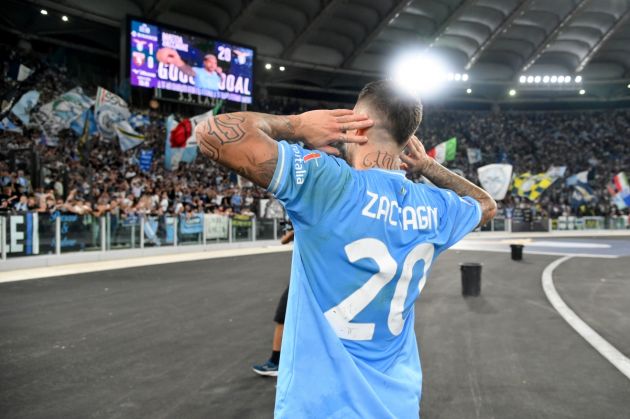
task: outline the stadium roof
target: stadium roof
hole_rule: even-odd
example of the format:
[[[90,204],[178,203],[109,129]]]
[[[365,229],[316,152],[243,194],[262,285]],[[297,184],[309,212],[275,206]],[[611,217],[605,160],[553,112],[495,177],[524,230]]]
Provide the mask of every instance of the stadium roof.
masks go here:
[[[470,86],[482,85],[487,97],[503,95],[507,86],[517,86],[520,75],[583,75],[586,87],[590,82],[602,97],[628,93],[626,86],[630,77],[630,0],[308,0],[69,0],[61,1],[39,0],[10,0],[4,20],[10,20],[9,30],[51,40],[63,40],[62,22],[57,19],[54,27],[40,16],[23,18],[25,2],[35,9],[46,8],[75,17],[78,22],[87,21],[99,24],[76,27],[79,40],[66,41],[116,55],[120,46],[119,29],[129,14],[256,46],[262,61],[286,66],[288,71],[265,74],[258,80],[269,86],[283,86],[325,91],[354,92],[367,80],[382,76],[387,62],[395,51],[408,47],[431,49],[447,57],[455,68],[470,75]]]

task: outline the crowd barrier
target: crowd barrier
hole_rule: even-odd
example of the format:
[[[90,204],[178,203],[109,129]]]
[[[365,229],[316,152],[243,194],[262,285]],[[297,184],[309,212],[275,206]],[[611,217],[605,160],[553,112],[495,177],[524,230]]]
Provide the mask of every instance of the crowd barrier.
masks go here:
[[[0,215],[0,246],[2,259],[35,255],[58,255],[71,252],[84,251],[103,251],[164,246],[204,245],[214,243],[226,243],[277,239],[282,232],[281,219],[259,219],[245,215],[226,216],[200,213],[189,216],[138,216],[120,217],[109,214],[102,217],[61,213],[45,214],[35,213],[27,213]]]
[[[204,245],[214,243],[227,243],[263,240],[277,240],[282,232],[282,221],[278,219],[260,219],[244,215],[225,216],[212,214],[195,214],[187,216],[136,216],[120,217],[109,214],[102,217],[61,213],[46,214],[34,213],[0,214],[0,247],[2,259],[35,255],[56,255],[80,251],[103,251],[164,246]],[[541,218],[526,222],[498,216],[477,231],[524,232],[538,232],[566,230],[630,229],[627,217],[570,217],[553,219]]]

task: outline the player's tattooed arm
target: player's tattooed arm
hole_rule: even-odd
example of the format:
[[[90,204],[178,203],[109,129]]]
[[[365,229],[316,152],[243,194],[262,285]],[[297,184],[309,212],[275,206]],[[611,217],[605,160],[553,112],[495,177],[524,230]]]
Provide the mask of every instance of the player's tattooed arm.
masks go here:
[[[271,181],[274,173],[277,161],[277,146],[271,136],[282,135],[291,136],[290,117],[277,116],[243,112],[212,116],[196,126],[195,132],[201,152],[211,159],[235,171],[260,186],[267,187]]]
[[[466,179],[452,172],[427,155],[421,142],[413,135],[407,146],[408,154],[403,153],[400,157],[403,162],[401,167],[409,172],[420,173],[438,187],[452,190],[460,196],[469,196],[478,201],[481,207],[482,213],[480,224],[481,226],[493,218],[496,214],[497,205],[493,198],[484,190]]]
[[[272,179],[277,161],[277,146],[272,139],[302,140],[310,147],[333,153],[337,150],[329,145],[334,142],[367,142],[366,136],[346,132],[369,127],[374,124],[367,116],[355,115],[351,110],[318,110],[290,116],[281,116],[247,112],[224,114],[209,118],[196,126],[195,133],[202,153],[221,164],[232,169],[260,186],[267,187]]]

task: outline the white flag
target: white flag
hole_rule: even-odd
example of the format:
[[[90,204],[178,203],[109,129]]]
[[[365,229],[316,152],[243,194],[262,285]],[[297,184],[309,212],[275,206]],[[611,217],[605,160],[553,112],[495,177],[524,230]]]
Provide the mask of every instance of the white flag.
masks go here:
[[[481,151],[479,148],[470,148],[470,146],[467,150],[467,155],[469,163],[472,164],[479,162],[482,160],[482,156]]]
[[[121,98],[115,94],[99,86],[97,93],[95,104],[95,118],[99,130],[105,138],[112,138],[117,135],[116,125],[120,122],[125,121],[131,116],[126,102]]]
[[[145,137],[134,130],[131,126],[128,121],[121,121],[115,124],[115,130],[119,140],[120,147],[122,151],[126,151],[135,147],[143,143]]]
[[[483,188],[496,200],[503,200],[511,183],[512,173],[512,165],[508,164],[491,164],[478,168],[478,177]]]
[[[564,176],[565,172],[566,172],[567,166],[552,166],[547,170],[546,175],[555,180]]]

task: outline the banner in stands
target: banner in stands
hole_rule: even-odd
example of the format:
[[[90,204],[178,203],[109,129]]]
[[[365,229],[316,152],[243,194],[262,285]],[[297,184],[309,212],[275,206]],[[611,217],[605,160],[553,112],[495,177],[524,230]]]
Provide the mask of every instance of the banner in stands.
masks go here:
[[[243,46],[225,42],[200,35],[195,35],[182,30],[169,28],[161,24],[154,24],[136,19],[129,19],[130,43],[129,47],[130,71],[130,81],[132,86],[154,88],[198,95],[248,104],[252,103],[254,58],[254,49]]]
[[[197,234],[202,233],[203,229],[203,214],[194,214],[189,217],[185,216],[181,216],[179,220],[179,230],[181,234]]]
[[[27,213],[25,214],[20,214],[3,217],[6,224],[6,228],[7,236],[6,240],[7,252],[10,256],[17,256],[36,255],[40,253],[38,226],[38,213]]]
[[[204,216],[206,236],[207,240],[214,239],[228,239],[228,217],[220,215],[212,214],[205,214]]]

